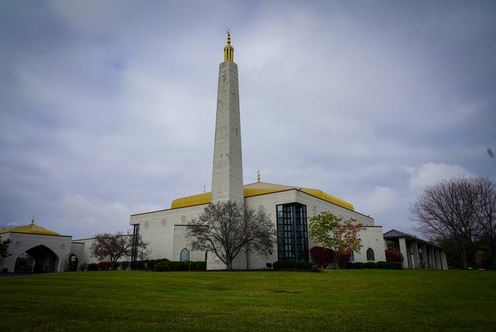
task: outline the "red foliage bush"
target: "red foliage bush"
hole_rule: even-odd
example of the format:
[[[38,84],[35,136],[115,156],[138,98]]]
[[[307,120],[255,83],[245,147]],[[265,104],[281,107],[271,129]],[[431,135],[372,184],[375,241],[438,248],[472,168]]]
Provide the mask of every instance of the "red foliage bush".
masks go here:
[[[350,260],[351,256],[351,252],[347,251],[348,252],[341,253],[341,255],[339,255],[339,267],[343,269]]]
[[[315,246],[310,249],[310,254],[312,262],[313,262],[318,265],[321,266],[325,267],[326,266],[334,260],[334,252],[330,249],[317,246]]]
[[[107,271],[111,269],[112,265],[112,263],[108,261],[103,261],[98,263],[98,269],[101,271]]]
[[[389,262],[397,262],[402,263],[404,258],[400,252],[395,250],[385,250],[386,261]]]

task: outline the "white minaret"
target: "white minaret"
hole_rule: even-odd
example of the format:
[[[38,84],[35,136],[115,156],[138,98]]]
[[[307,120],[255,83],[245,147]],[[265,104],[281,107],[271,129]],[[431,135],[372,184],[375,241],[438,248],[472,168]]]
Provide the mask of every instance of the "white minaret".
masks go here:
[[[241,138],[239,97],[238,80],[238,71],[236,63],[233,62],[234,58],[234,50],[231,45],[230,34],[228,30],[227,37],[227,44],[224,49],[224,62],[220,63],[219,70],[218,91],[214,151],[212,185],[212,201],[215,202],[231,200],[237,202],[244,207],[243,184],[242,157]]]

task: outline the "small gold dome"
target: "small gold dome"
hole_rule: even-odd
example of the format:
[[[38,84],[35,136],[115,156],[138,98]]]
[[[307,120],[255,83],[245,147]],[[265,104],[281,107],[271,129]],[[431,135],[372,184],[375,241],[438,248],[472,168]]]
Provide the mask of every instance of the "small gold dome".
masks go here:
[[[30,224],[21,226],[16,226],[1,230],[0,229],[0,234],[7,233],[12,233],[31,234],[42,235],[61,236],[60,234],[54,231],[38,226],[33,220]]]

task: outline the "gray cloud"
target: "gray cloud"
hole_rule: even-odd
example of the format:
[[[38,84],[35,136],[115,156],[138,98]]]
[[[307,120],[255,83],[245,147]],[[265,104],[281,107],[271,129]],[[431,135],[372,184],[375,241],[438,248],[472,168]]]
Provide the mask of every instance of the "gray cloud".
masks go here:
[[[258,168],[264,181],[320,188],[351,201],[359,211],[373,216],[383,226],[414,231],[407,209],[424,186],[447,177],[472,174],[496,178],[494,160],[487,156],[486,148],[496,148],[496,112],[495,11],[494,2],[330,2],[215,2],[147,3],[139,5],[130,1],[52,1],[27,4],[15,2],[2,3],[0,13],[0,52],[2,56],[0,90],[0,223],[24,223],[34,214],[42,225],[76,236],[92,236],[95,232],[127,229],[129,213],[168,207],[174,197],[197,193],[210,184],[218,64],[221,60],[226,27],[232,28],[236,60],[239,65],[245,183],[253,182]]]

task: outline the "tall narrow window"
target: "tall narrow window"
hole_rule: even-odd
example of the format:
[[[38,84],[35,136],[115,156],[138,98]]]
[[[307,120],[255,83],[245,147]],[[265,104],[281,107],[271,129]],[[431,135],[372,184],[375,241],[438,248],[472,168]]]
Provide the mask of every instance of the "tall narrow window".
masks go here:
[[[180,253],[180,261],[182,262],[186,262],[190,260],[190,251],[186,248],[184,248]]]
[[[372,248],[368,248],[366,253],[367,259],[367,261],[375,261],[375,256],[374,252]]]
[[[131,262],[135,262],[138,260],[138,256],[139,228],[140,224],[134,224],[133,227],[133,236],[132,240],[131,257]]]
[[[278,260],[309,260],[308,247],[307,218],[306,206],[298,203],[293,203],[289,204],[277,205],[277,223],[278,245]]]

